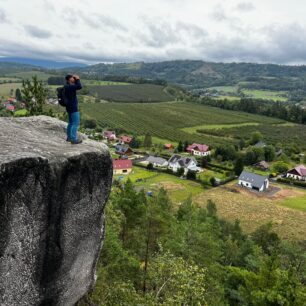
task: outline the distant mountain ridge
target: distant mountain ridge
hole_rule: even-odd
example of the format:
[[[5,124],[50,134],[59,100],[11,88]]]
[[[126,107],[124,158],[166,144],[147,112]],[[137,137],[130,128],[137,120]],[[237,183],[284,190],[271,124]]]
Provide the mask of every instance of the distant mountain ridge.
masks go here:
[[[77,72],[85,75],[102,77],[108,75],[139,77],[155,79],[164,79],[171,83],[197,87],[202,86],[212,86],[235,85],[240,82],[256,82],[264,80],[268,83],[275,83],[276,80],[281,80],[282,87],[285,79],[288,82],[287,87],[294,87],[296,82],[306,80],[306,66],[290,66],[271,64],[235,63],[217,63],[192,60],[176,60],[174,61],[169,61],[149,63],[142,62],[130,63],[104,64],[103,63],[84,67],[77,69]]]

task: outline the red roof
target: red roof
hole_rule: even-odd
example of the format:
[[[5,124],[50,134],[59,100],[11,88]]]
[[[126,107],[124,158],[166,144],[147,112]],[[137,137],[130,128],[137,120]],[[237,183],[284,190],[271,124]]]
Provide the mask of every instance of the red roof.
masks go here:
[[[132,160],[127,160],[129,159],[125,160],[117,159],[113,159],[113,168],[116,169],[128,169],[132,168]]]
[[[165,144],[164,147],[167,148],[173,148],[173,145],[171,144]]]
[[[198,151],[202,152],[206,152],[210,150],[209,148],[210,147],[204,144],[200,144],[194,143],[193,144],[188,146],[186,150],[189,151],[195,150]]]
[[[7,105],[6,108],[7,110],[14,111],[15,110],[15,106],[11,105]]]
[[[129,136],[123,135],[120,137],[121,141],[123,141],[125,143],[130,143],[132,140],[134,138]]]
[[[109,138],[114,138],[115,136],[115,132],[113,131],[104,131],[104,137]]]
[[[11,102],[15,102],[17,100],[14,98],[8,98],[7,100]]]

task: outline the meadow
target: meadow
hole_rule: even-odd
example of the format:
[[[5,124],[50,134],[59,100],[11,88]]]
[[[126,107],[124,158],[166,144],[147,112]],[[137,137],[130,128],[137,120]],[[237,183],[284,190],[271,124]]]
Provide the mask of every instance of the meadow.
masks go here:
[[[111,128],[119,128],[124,130],[129,133],[135,133],[139,135],[143,135],[149,133],[153,136],[177,142],[179,141],[200,142],[207,143],[211,145],[224,144],[232,144],[238,142],[235,138],[231,138],[226,135],[213,135],[201,133],[201,134],[195,132],[195,127],[206,125],[235,125],[252,123],[269,125],[282,122],[279,119],[220,109],[194,103],[180,102],[170,102],[166,103],[146,103],[142,104],[138,103],[83,103],[81,107],[83,113],[86,117],[95,119],[100,126]],[[258,127],[250,126],[254,131]],[[186,131],[186,128],[191,128],[191,130]]]
[[[7,97],[11,96],[11,92],[13,89],[13,96],[15,95],[15,91],[18,87],[20,89],[22,88],[22,84],[20,83],[3,83],[5,84],[0,84],[0,97]]]
[[[11,73],[6,74],[6,77],[10,77],[22,79],[30,79],[35,75],[37,76],[39,80],[41,80],[46,81],[49,77],[54,76],[53,74],[44,72],[45,71],[25,71],[21,72],[17,72]]]
[[[91,95],[104,100],[115,102],[143,102],[141,103],[150,102],[162,102],[171,101],[176,98],[172,96],[165,91],[163,86],[156,85],[150,84],[130,84],[128,85],[115,85],[93,86],[88,86],[89,91]]]

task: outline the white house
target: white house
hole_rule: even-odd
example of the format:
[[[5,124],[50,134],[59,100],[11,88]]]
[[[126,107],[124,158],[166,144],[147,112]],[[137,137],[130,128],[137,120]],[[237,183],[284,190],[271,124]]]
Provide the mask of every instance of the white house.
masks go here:
[[[174,155],[169,159],[168,164],[168,168],[172,170],[173,172],[177,172],[179,170],[177,169],[183,168],[185,174],[189,171],[187,170],[198,172],[202,170],[201,168],[197,166],[197,163],[195,159],[191,157],[183,157],[179,155]]]
[[[306,167],[304,165],[300,165],[288,171],[286,175],[289,178],[295,179],[297,180],[306,181]]]
[[[206,156],[211,155],[211,151],[209,147],[210,146],[204,145],[206,144],[201,144],[193,143],[193,144],[188,146],[186,150],[188,152],[193,155],[198,156]]]
[[[245,171],[243,171],[240,175],[238,180],[239,180],[238,184],[241,186],[256,190],[260,192],[267,190],[269,187],[269,181],[268,176],[263,176],[253,173]]]
[[[166,159],[159,157],[152,156],[148,156],[142,163],[147,164],[151,163],[153,166],[154,167],[167,167],[168,165],[168,161]]]

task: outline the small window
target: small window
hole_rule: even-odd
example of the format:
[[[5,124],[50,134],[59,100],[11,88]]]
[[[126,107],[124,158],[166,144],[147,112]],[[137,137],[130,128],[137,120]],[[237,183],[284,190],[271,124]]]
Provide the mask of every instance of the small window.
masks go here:
[[[129,172],[125,169],[121,172],[125,173]]]

